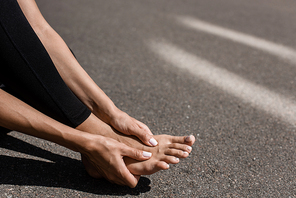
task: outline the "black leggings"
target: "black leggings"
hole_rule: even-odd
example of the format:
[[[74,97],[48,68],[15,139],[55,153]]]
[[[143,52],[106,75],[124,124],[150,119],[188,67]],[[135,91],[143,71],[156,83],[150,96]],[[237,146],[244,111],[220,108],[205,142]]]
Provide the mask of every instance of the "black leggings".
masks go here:
[[[23,14],[16,0],[0,0],[0,82],[6,86],[3,89],[29,105],[56,120],[74,128],[87,119],[91,112],[72,92],[67,86],[59,74],[46,50]]]

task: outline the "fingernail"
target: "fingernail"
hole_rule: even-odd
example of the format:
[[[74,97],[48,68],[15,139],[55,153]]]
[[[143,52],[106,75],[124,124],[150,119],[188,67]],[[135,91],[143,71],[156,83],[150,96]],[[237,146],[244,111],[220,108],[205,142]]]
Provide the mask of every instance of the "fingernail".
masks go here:
[[[191,137],[192,135],[188,136],[185,138],[186,143],[187,142],[190,142],[191,141]]]
[[[143,156],[146,157],[151,157],[152,155],[152,153],[144,151],[143,152]]]
[[[182,152],[186,155],[189,155],[189,153],[185,151]]]
[[[192,149],[192,147],[188,146],[187,149],[190,153]]]
[[[175,161],[179,162],[179,158],[175,158]]]
[[[158,144],[158,142],[153,138],[152,137],[149,141],[150,144],[154,146],[157,146]]]

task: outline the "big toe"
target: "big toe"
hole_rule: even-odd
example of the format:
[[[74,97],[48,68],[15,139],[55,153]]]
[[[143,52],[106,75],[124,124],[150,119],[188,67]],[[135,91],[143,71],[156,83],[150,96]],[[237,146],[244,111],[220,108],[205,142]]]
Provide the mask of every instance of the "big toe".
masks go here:
[[[186,144],[192,146],[193,145],[195,141],[195,137],[192,135],[190,135],[186,137],[185,138],[184,140]]]
[[[195,137],[192,135],[188,135],[190,136],[172,136],[172,143],[175,143],[186,144],[190,146],[192,146],[193,145],[195,141]]]

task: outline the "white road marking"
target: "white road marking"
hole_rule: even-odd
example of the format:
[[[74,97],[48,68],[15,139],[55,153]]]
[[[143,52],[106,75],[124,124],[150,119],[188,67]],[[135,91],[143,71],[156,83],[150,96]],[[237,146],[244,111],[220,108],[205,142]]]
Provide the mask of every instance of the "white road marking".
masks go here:
[[[211,63],[185,51],[173,45],[166,42],[150,41],[148,44],[149,48],[161,58],[176,67],[187,70],[192,74],[201,79],[215,86],[253,106],[260,109],[293,125],[296,126],[296,103],[286,98],[259,85],[257,85],[239,76],[224,69],[218,67]]]
[[[265,51],[276,56],[281,57],[281,58],[290,60],[291,62],[296,64],[296,50],[292,48],[284,46],[285,45],[278,44],[253,36],[239,32],[228,29],[208,23],[201,20],[190,17],[183,16],[180,16],[176,17],[177,21],[186,26],[190,28],[208,33],[221,37],[232,40],[233,41],[241,43],[251,47],[256,48],[260,50]]]

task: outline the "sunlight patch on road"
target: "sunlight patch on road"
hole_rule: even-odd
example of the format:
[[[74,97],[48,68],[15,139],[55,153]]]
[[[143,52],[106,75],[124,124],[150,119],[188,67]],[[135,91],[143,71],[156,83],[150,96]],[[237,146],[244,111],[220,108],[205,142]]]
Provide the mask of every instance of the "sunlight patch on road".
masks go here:
[[[12,149],[1,148],[1,156],[5,156],[10,158],[25,159],[34,161],[38,161],[50,163],[56,163],[52,161],[50,161],[50,160],[35,156],[34,155],[26,154],[16,151],[10,150]]]
[[[211,63],[185,51],[169,43],[165,42],[153,41],[153,40],[148,43],[148,47],[162,59],[176,67],[186,70],[197,77],[211,84],[240,99],[256,108],[258,108],[295,126],[296,124],[296,103],[284,97],[261,86],[255,84],[237,75],[219,67]]]
[[[253,36],[243,33],[235,31],[215,25],[206,22],[195,18],[182,16],[178,16],[177,18],[176,16],[177,21],[186,26],[193,29],[211,34],[237,42],[241,43],[248,46],[264,51],[279,57],[281,58],[290,60],[292,63],[296,63],[296,50],[285,46],[268,41],[264,39]]]

